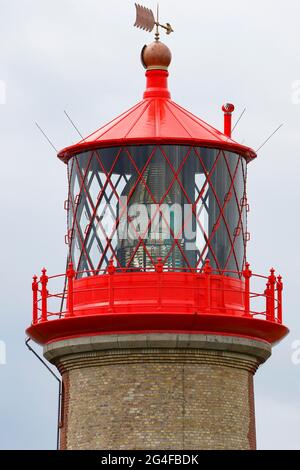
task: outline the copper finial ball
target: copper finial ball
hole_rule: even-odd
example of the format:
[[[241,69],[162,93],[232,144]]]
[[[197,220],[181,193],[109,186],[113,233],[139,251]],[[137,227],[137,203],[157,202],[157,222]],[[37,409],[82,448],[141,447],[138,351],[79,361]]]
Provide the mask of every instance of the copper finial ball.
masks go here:
[[[141,58],[143,66],[148,70],[158,69],[167,70],[171,62],[172,56],[170,49],[166,45],[159,41],[155,41],[149,45],[145,46],[144,47],[141,54]]]

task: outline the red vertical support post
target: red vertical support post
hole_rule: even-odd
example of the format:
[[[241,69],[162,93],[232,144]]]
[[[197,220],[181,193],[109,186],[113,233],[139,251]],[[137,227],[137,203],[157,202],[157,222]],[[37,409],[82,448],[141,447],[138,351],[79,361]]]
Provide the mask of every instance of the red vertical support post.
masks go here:
[[[269,316],[271,321],[274,321],[275,319],[275,287],[276,281],[275,270],[272,268],[270,271],[271,274],[270,275],[268,279],[269,285],[270,285],[269,290]]]
[[[277,282],[277,320],[279,324],[282,324],[282,294],[283,288],[282,277],[278,275]]]
[[[73,316],[74,314],[74,283],[75,273],[74,269],[73,264],[74,263],[70,262],[66,273],[68,284],[68,310],[69,316]]]
[[[41,290],[42,300],[42,321],[47,321],[47,306],[48,292],[47,287],[48,281],[47,270],[44,268],[42,271],[42,275],[40,279],[41,284],[42,288]]]
[[[266,285],[266,289],[265,289],[264,293],[266,300],[266,318],[267,320],[271,320],[270,303],[270,285],[269,280]]]
[[[115,267],[112,260],[109,261],[108,269],[109,279],[108,278],[109,288],[109,311],[112,312],[113,310],[114,301],[114,297],[113,278],[112,277],[115,272]]]
[[[250,269],[250,264],[247,262],[245,266],[245,268],[243,272],[243,276],[245,280],[245,316],[250,316],[250,280],[252,275],[252,271]]]
[[[162,306],[162,281],[161,277],[163,270],[163,263],[162,258],[158,258],[157,260],[157,264],[155,266],[155,270],[157,274],[158,272],[158,305],[157,310],[161,310]]]
[[[208,259],[205,260],[204,271],[205,278],[206,292],[206,309],[208,313],[210,312],[211,308],[211,278],[212,268],[210,264],[210,260]]]
[[[36,274],[33,278],[32,286],[33,298],[33,325],[36,325],[38,322],[38,284],[37,277]]]

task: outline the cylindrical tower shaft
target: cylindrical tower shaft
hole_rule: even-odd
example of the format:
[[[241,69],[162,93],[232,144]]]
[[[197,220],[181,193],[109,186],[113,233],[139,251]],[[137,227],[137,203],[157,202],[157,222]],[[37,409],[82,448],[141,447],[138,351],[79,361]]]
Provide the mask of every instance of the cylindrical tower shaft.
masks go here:
[[[125,450],[144,449],[148,450],[167,449],[256,449],[253,376],[260,364],[270,356],[270,347],[264,342],[227,336],[170,334],[137,335],[96,336],[57,342],[45,347],[45,356],[59,368],[63,378],[63,415],[61,433],[61,449],[84,449]]]

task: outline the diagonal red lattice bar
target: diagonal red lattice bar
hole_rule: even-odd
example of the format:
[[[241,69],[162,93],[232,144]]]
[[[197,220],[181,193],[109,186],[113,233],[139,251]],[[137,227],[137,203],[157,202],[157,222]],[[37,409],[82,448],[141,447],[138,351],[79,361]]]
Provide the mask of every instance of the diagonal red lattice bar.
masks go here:
[[[237,226],[233,235],[233,239],[229,254],[225,262],[224,271],[228,268],[229,261],[234,250],[235,242],[239,236],[238,229],[241,228],[242,233],[243,237],[244,255],[242,266],[239,266],[235,255],[236,266],[238,271],[242,271],[245,261],[245,254],[246,250],[245,235],[243,220],[244,210],[245,210],[243,205],[241,205],[241,202],[237,196],[235,185],[233,183],[233,191],[238,212],[238,219]],[[225,160],[227,167],[228,172],[232,182],[234,182],[235,178],[232,174],[229,166],[226,153],[225,155]],[[243,177],[244,187],[245,189],[245,178],[243,166],[241,160],[239,160],[239,165],[242,169]],[[242,199],[244,200],[245,196],[245,191]]]
[[[211,242],[218,228],[218,225],[222,217],[224,222],[230,243],[232,244],[231,235],[227,220],[224,214],[224,210],[229,200],[225,201],[225,205],[222,206],[216,193],[213,182],[211,180],[212,175],[215,170],[217,162],[222,154],[224,158],[224,151],[220,150],[217,158],[215,164],[210,172],[208,172],[203,164],[202,159],[196,147],[195,152],[201,165],[209,183],[210,189],[212,190],[220,212],[218,219],[215,225],[214,229],[210,235]],[[204,254],[206,250],[208,245],[207,243],[202,252]],[[196,266],[199,267],[200,259]],[[220,266],[218,264],[218,268],[221,272]],[[211,249],[212,255],[215,252]],[[238,162],[236,166],[236,171],[238,167]]]
[[[105,175],[106,180],[98,197],[97,202],[94,208],[92,219],[93,220],[96,218],[98,209],[103,197],[107,197],[104,195],[108,185],[112,186],[112,192],[110,197],[108,197],[108,201],[110,201],[112,196],[116,195],[118,202],[119,198],[115,188],[111,181],[111,176],[118,160],[119,159],[123,149],[121,148],[118,153],[109,172],[107,172],[101,160],[101,156],[98,152],[96,153],[97,159],[102,170]],[[121,267],[116,253],[112,245],[112,241],[113,233],[109,238],[105,231],[106,238],[107,240],[107,244],[103,252],[99,263],[97,268],[97,272],[99,270],[106,255],[109,248],[112,250],[113,255],[117,262],[120,268]],[[108,203],[108,207],[111,209],[110,205]],[[111,214],[115,217],[114,213]],[[107,207],[107,203],[106,206]]]
[[[90,226],[92,227],[94,219],[97,217],[97,212],[101,201],[104,196],[106,200],[106,204],[101,214],[103,214],[108,206],[115,221],[114,228],[109,238],[104,230],[102,230],[105,235],[107,241],[107,245],[103,251],[100,261],[98,265],[97,270],[99,270],[107,254],[108,249],[110,248],[112,252],[113,256],[116,260],[120,268],[121,266],[115,250],[112,244],[112,238],[117,228],[118,224],[118,220],[116,220],[116,215],[112,209],[109,203],[115,194],[117,201],[121,204],[119,196],[116,190],[118,183],[122,177],[120,176],[117,183],[113,184],[111,180],[111,176],[117,161],[120,157],[123,150],[124,149],[120,149],[111,168],[109,172],[106,171],[105,167],[102,163],[101,159],[101,155],[97,152],[97,159],[101,168],[103,173],[105,174],[106,180],[98,197],[97,203],[94,208],[94,209]],[[106,196],[105,192],[109,184],[112,189],[111,196]],[[88,233],[86,238],[88,239],[90,233]],[[101,215],[98,217],[101,218]]]
[[[149,222],[147,228],[142,236],[145,236],[148,231],[158,212],[160,212],[161,216],[170,232],[170,233],[173,238],[175,243],[178,247],[185,262],[188,267],[189,264],[184,252],[184,251],[179,243],[176,239],[173,231],[165,217],[163,212],[160,207],[163,203],[170,191],[172,187],[175,180],[175,176],[173,179],[162,198],[159,202],[156,201],[151,191],[146,182],[142,176],[142,181],[144,186],[153,202],[156,206],[156,210]],[[140,238],[139,242],[135,248],[134,252],[131,257],[130,261],[128,264],[129,267],[140,246],[145,245],[142,238]],[[139,172],[138,168],[135,169]],[[131,159],[130,153],[129,155],[130,159]],[[136,166],[134,162],[132,163]],[[186,161],[187,155],[185,159]]]
[[[111,236],[113,236],[116,231],[118,227],[122,217],[125,211],[127,211],[128,205],[132,198],[136,189],[141,181],[144,173],[147,169],[151,161],[155,154],[157,149],[156,150],[156,146],[151,153],[141,172],[139,170],[135,163],[131,158],[130,152],[124,149],[126,153],[129,157],[137,175],[137,178],[127,198],[127,206],[123,206],[119,198],[119,202],[121,205],[121,212],[116,222]],[[127,222],[136,235],[138,241],[140,238],[139,234],[137,231],[134,224],[133,224],[131,219],[126,212],[127,218]],[[142,245],[145,252],[154,266],[154,261],[145,243],[141,240]],[[126,265],[130,266],[131,261]]]
[[[112,215],[115,216],[113,212],[109,203],[113,195],[113,193],[106,198],[106,203],[102,213],[98,215],[91,197],[89,189],[95,176],[99,184],[100,190],[97,200],[101,201],[105,192],[108,183],[107,179],[103,185],[101,179],[97,175],[97,173],[93,173],[89,183],[89,187],[86,188],[86,184],[85,186],[86,194],[91,206],[93,212],[90,215],[90,220],[88,234],[87,232],[85,242],[90,239],[89,243],[91,246],[95,239],[97,239],[98,243],[100,242],[97,237],[95,232],[93,236],[91,234],[91,230],[96,231],[98,226],[99,226],[105,238],[107,243],[106,248],[110,248],[114,257],[118,264],[118,261],[115,250],[112,244],[111,240],[107,235],[106,231],[105,231],[101,222],[102,214],[106,211],[107,207],[111,210]],[[121,152],[119,151],[112,166],[114,167],[117,160]],[[102,250],[103,251],[102,243],[100,243]],[[120,182],[121,176],[120,174],[119,180]],[[97,222],[95,226],[95,221]],[[118,185],[118,182],[115,184]]]
[[[152,223],[155,219],[159,211],[161,215],[170,231],[171,236],[174,238],[174,246],[177,244],[184,259],[188,267],[188,263],[185,255],[180,244],[176,243],[176,240],[174,236],[174,233],[166,220],[166,219],[160,207],[164,202],[172,187],[174,183],[175,179],[175,177],[174,177],[162,198],[161,199],[158,203],[152,195],[152,194],[146,183],[146,187],[156,206],[156,209],[154,213],[147,226],[147,227],[142,236],[143,237],[145,236],[151,226]],[[136,247],[135,251],[132,256],[130,262],[131,263],[138,249],[141,244],[140,244]],[[181,164],[180,167],[180,170],[183,166],[186,160],[191,149],[190,150]],[[167,259],[167,256],[164,261],[165,263]]]
[[[205,190],[205,186],[206,186],[208,182],[208,177],[205,181],[201,192],[198,196],[195,203],[192,202],[187,194],[185,189],[182,183],[178,177],[180,172],[181,172],[184,165],[181,165],[177,173],[175,172],[172,165],[165,152],[162,150],[164,155],[167,160],[172,172],[174,173],[174,181],[176,179],[181,188],[181,189],[192,209],[192,213],[185,220],[183,226],[179,233],[176,235],[182,236],[183,233],[186,226],[189,222],[193,213],[207,244],[214,258],[216,264],[218,267],[218,261],[210,244],[210,240],[203,227],[201,221],[198,216],[197,212],[196,207],[200,199],[203,195]],[[173,244],[166,258],[167,260],[170,255],[175,245]],[[204,263],[203,254],[206,250],[205,249],[200,255],[200,262],[201,258]],[[215,162],[214,168],[215,168],[218,160],[219,156],[218,156]],[[189,151],[183,163],[185,163],[188,156],[190,153]],[[192,150],[190,147],[190,151]]]
[[[144,238],[159,212],[173,239],[172,245],[164,259],[165,264],[177,245],[179,251],[186,266],[192,268],[189,263],[179,239],[191,217],[195,216],[195,221],[203,236],[205,245],[197,254],[196,268],[204,260],[205,252],[209,250],[219,271],[225,271],[233,255],[237,267],[239,268],[235,247],[235,243],[238,236],[237,231],[232,234],[227,222],[225,211],[233,194],[238,209],[237,224],[244,234],[244,210],[239,201],[235,186],[235,180],[239,169],[241,168],[245,183],[244,167],[239,158],[235,167],[232,171],[226,156],[222,150],[216,154],[211,169],[207,169],[199,153],[201,149],[189,147],[176,170],[167,153],[161,146],[154,146],[152,151],[143,167],[138,167],[128,148],[120,148],[108,170],[101,159],[101,152],[92,152],[89,156],[88,164],[82,170],[75,156],[71,170],[71,174],[78,168],[73,181],[69,175],[69,194],[71,194],[71,184],[79,184],[83,202],[82,206],[71,198],[70,202],[73,216],[72,227],[72,238],[75,232],[81,249],[78,263],[79,267],[83,258],[90,267],[95,268],[90,255],[94,242],[100,252],[100,261],[96,269],[99,270],[110,251],[118,266],[121,267],[113,238],[124,214],[138,186],[142,185],[155,205],[156,209],[143,234],[138,233],[132,219],[126,214],[128,224],[137,236],[137,242],[132,248],[130,259],[126,261],[126,267],[130,266],[140,247],[141,247],[154,267],[156,262],[149,251]],[[175,234],[173,230],[160,207],[176,183],[179,187],[183,195],[193,210],[184,219],[180,230]],[[158,149],[171,172],[171,179],[162,197],[157,202],[144,176],[144,175]],[[195,180],[193,184],[196,192],[196,201],[192,201],[188,194],[180,176],[193,149],[200,163],[205,182],[198,187]],[[120,176],[113,184],[112,177],[117,162],[125,153],[132,168],[136,172],[131,175],[136,178],[127,198],[127,203],[124,207],[118,191],[119,183],[124,180],[126,185],[130,181],[125,174]],[[212,241],[217,231],[222,220],[227,233],[229,253],[226,259],[225,266],[220,267],[217,256],[212,245]],[[227,190],[230,197],[226,197],[221,201],[214,187],[212,177],[221,158],[224,159],[229,177]],[[208,196],[208,187],[215,200],[215,217],[213,230],[207,234],[200,219],[203,207],[208,212],[208,208],[205,204]],[[102,217],[108,207],[115,221],[109,237],[102,224]],[[93,170],[90,178],[87,177],[93,158],[97,159],[100,170],[105,178],[103,182],[99,176],[97,170]],[[90,190],[94,181],[99,184],[100,190],[95,204],[91,195]],[[89,222],[83,236],[82,221],[77,215],[84,213]],[[106,244],[96,235],[97,227],[99,227],[105,238]],[[118,206],[118,214],[111,206],[112,198],[116,198]],[[105,206],[98,215],[100,204],[105,200]],[[111,188],[111,193],[107,193],[107,188]],[[200,209],[197,208],[201,199]]]
[[[144,238],[147,233],[152,223],[152,218],[148,223],[147,227],[142,235],[138,237],[138,242],[132,254],[128,263],[127,262],[127,267],[131,267],[130,266],[138,250],[141,246],[145,247]],[[151,191],[148,186],[143,177],[143,175],[140,175],[139,181],[143,181],[142,182],[145,188],[149,194],[152,200],[156,206],[156,210],[153,219],[154,220],[158,211],[160,210],[159,205],[156,201]],[[128,151],[128,155],[137,172],[140,173],[139,170],[131,156],[129,152]],[[154,266],[156,261],[151,257],[151,261],[153,266]],[[147,166],[151,163],[149,161],[149,163]],[[164,217],[163,213],[162,216]],[[157,151],[157,146],[156,149]]]
[[[95,208],[89,193],[86,189],[84,183],[82,189],[84,189],[91,204],[94,209],[91,218],[88,230],[86,231],[79,260],[79,266],[83,256],[85,255],[86,251],[86,244],[91,232],[93,224],[97,214],[97,208]],[[101,201],[103,196],[105,193],[106,188],[108,184],[108,180],[107,178],[99,194],[98,199],[99,203]],[[111,175],[120,154],[121,150],[119,150],[113,162],[110,172]],[[106,236],[107,246],[106,244],[106,249],[111,248],[112,252],[114,252],[114,250],[110,239]],[[88,172],[92,161],[91,157],[87,166],[86,171],[86,175]],[[92,153],[92,157],[98,154],[98,150]],[[101,229],[105,236],[106,234],[101,223]],[[92,269],[96,268],[92,264]]]
[[[81,228],[79,222],[78,224],[77,215],[79,204],[77,203],[71,198],[71,202],[73,210],[73,225],[71,231],[71,239],[72,241],[74,235],[77,234],[81,247],[81,254],[79,258],[78,265],[79,266],[82,253],[84,253],[86,260],[89,265],[91,269],[93,269],[93,265],[88,252],[87,251],[85,245],[85,240],[82,234]],[[81,195],[83,187],[84,187],[84,181],[88,173],[89,166],[92,159],[93,153],[92,153],[89,160],[89,163],[86,168],[84,173],[84,177],[82,179],[79,191],[79,196]],[[79,167],[78,169],[78,163],[76,159],[75,158],[78,170],[78,172],[82,177],[81,172]],[[73,166],[73,170],[74,172],[74,168]],[[77,228],[76,232],[75,228]]]
[[[86,257],[86,261],[92,270],[93,269],[93,265],[91,261],[90,257],[85,248],[85,241],[81,230],[80,225],[78,225],[77,215],[79,206],[78,202],[77,204],[70,196],[73,212],[73,222],[71,230],[71,240],[73,240],[73,237],[76,236],[79,238],[80,245],[82,250]],[[75,165],[79,174],[75,173],[75,178],[81,178],[81,182],[79,185],[79,198],[81,195],[84,184],[85,179],[88,173],[89,166],[93,156],[92,152],[90,156],[89,162],[84,172],[84,176],[83,177],[76,158],[75,158],[73,163],[72,172],[75,172]],[[81,254],[77,265],[79,266],[80,262]],[[77,228],[77,231],[74,229]]]
[[[137,178],[128,196],[127,201],[127,206],[131,199],[133,195],[135,190],[142,178],[144,173],[153,157],[156,151],[156,147],[155,146],[146,162],[141,173],[135,164],[134,165],[135,169],[137,173]],[[111,181],[109,176],[110,186],[111,184],[112,189],[121,205],[121,212],[114,225],[110,238],[113,237],[117,229],[121,219],[127,209],[127,207],[123,205],[120,200],[119,195],[116,193],[115,188]],[[154,261],[146,246],[143,241],[143,247],[149,258],[154,266]],[[138,234],[127,213],[127,221],[131,227],[135,232],[137,236]],[[101,266],[103,260],[100,260],[99,267]],[[128,154],[131,158],[129,151]],[[127,149],[125,149],[125,150],[127,154]]]
[[[77,158],[76,161],[79,176],[81,179],[83,184],[80,193],[80,197],[83,204],[81,212],[82,214],[84,211],[88,212],[90,224],[92,226],[89,202],[93,208],[93,202],[92,202],[89,194],[89,190],[95,176],[94,173],[92,173],[89,181],[85,181],[87,180],[86,174],[88,174],[90,167],[92,161],[94,156],[94,152],[91,152],[90,158],[86,167],[84,176],[82,179],[82,175]],[[85,233],[84,246],[85,250],[89,252],[87,242],[88,237],[86,230]],[[83,246],[80,254],[78,266],[80,266],[84,251],[83,252]],[[86,199],[82,196],[84,192],[86,194]],[[92,264],[92,270],[94,267],[93,262]],[[87,198],[88,202],[86,201]]]
[[[219,227],[221,219],[223,220],[226,227],[229,241],[231,245],[231,249],[234,255],[235,261],[238,269],[238,263],[237,258],[232,239],[231,234],[225,214],[225,210],[230,200],[229,198],[225,198],[225,199],[222,206],[216,193],[215,192],[215,197],[218,205],[220,209],[220,212],[218,217],[214,225],[214,229],[210,235],[210,240],[213,240],[213,238],[217,231]],[[231,177],[231,183],[228,192],[229,193],[231,192],[234,185],[235,175],[236,176],[239,165],[239,159],[236,165],[234,176],[232,179]],[[224,268],[220,270],[224,272]],[[222,150],[222,152],[224,158],[224,153]]]
[[[235,185],[233,184],[233,191],[239,215],[238,216],[238,220],[237,229],[241,227],[243,238],[244,249],[244,253],[246,252],[245,235],[243,220],[244,211],[245,209],[239,200],[237,196]],[[231,257],[231,255],[234,250],[235,242],[239,235],[236,230],[233,236],[233,240],[224,268],[225,272],[227,268]],[[234,183],[235,177],[236,176],[232,176],[229,164],[228,165],[227,155],[225,154],[224,158],[231,181]],[[245,185],[245,180],[244,169],[240,158],[239,160],[239,165],[242,169],[244,186],[244,191],[245,191],[246,186]],[[235,259],[238,272],[243,269],[244,261],[242,266],[240,268],[235,255]],[[245,198],[245,192],[244,192],[243,199]]]
[[[199,194],[194,203],[191,202],[180,180],[178,180],[178,174],[177,179],[184,193],[186,198],[189,202],[192,208],[192,215],[191,212],[187,218],[186,218],[182,229],[180,232],[180,236],[181,236],[187,224],[190,220],[193,214],[195,215],[196,221],[204,237],[206,244],[203,250],[199,255],[200,258],[197,267],[201,261],[204,262],[204,255],[207,249],[209,248],[218,269],[220,269],[219,263],[214,251],[211,246],[210,237],[206,233],[198,216],[196,208],[198,203],[203,197],[204,193],[209,185],[209,179],[207,171],[202,163],[202,168],[203,168],[206,179]],[[221,151],[220,151],[216,159],[210,172],[212,174],[217,165]],[[172,246],[171,250],[174,248]]]

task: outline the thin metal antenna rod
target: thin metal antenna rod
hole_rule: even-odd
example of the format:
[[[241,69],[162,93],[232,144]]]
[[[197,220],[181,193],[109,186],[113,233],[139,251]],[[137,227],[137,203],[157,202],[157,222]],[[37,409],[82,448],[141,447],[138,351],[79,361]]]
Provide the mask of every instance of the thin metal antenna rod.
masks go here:
[[[64,114],[65,114],[69,121],[77,132],[82,139],[84,140],[84,137],[83,136],[76,125],[75,124],[67,112],[64,109]]]
[[[57,154],[58,152],[58,150],[57,149],[46,134],[43,130],[36,121],[35,123],[37,127],[46,139],[51,146],[55,151]]]
[[[232,134],[233,133],[239,123],[243,116],[246,111],[246,106],[240,115],[234,126],[232,130]]]
[[[159,41],[160,36],[159,31],[159,4],[157,4],[157,13],[156,28],[156,32],[155,37],[156,41]]]
[[[280,128],[285,124],[283,122],[281,125],[276,128],[274,132],[272,132],[272,133],[260,146],[256,151],[257,152],[273,137],[275,133],[277,133]]]

